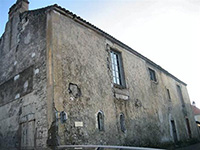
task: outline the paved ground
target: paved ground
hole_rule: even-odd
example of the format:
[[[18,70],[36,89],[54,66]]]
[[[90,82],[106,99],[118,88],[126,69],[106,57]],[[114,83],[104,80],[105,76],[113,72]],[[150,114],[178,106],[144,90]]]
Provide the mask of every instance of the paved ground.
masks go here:
[[[197,144],[196,144],[186,147],[175,149],[178,150],[200,150],[200,143],[199,143]]]

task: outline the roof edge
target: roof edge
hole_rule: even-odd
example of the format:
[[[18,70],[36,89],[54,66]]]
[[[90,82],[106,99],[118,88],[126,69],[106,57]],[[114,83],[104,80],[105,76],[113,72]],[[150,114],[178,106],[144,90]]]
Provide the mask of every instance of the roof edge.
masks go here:
[[[53,5],[45,7],[48,8],[58,11],[60,13],[69,17],[75,21],[87,27],[88,27],[94,31],[100,34],[106,38],[117,44],[130,52],[141,58],[156,68],[162,71],[162,72],[176,80],[177,82],[181,83],[186,86],[187,86],[187,84],[176,77],[160,66],[158,65],[154,62],[138,52],[133,49],[127,45],[118,40],[104,31],[102,30],[90,23],[73,13],[66,9],[61,7],[56,4]]]

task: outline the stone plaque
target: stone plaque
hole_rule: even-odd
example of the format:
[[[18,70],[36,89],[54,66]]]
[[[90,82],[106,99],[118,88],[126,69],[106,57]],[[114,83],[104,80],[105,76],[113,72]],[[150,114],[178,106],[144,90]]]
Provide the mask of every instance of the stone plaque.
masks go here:
[[[78,121],[80,122],[75,122],[75,127],[83,127],[83,122],[82,122]]]

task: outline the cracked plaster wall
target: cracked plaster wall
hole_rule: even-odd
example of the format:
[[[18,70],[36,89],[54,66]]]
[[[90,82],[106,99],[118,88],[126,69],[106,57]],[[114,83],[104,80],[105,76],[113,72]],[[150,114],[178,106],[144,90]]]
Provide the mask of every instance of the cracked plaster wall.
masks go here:
[[[144,60],[126,50],[122,47],[87,27],[78,23],[72,19],[56,11],[51,12],[53,57],[54,97],[55,108],[58,114],[62,111],[66,111],[68,118],[65,124],[61,122],[58,115],[57,123],[59,140],[61,145],[68,144],[97,144],[120,145],[147,146],[152,146],[159,147],[174,143],[170,124],[171,120],[175,120],[178,136],[178,140],[181,142],[192,140],[197,140],[199,136],[195,122],[193,118],[186,86],[180,82],[164,73]],[[121,51],[126,84],[126,88],[122,89],[113,87],[110,66],[110,55],[109,53],[110,47],[120,52]],[[97,127],[97,122],[96,115],[99,111],[103,111],[104,115],[105,131],[99,131]],[[75,97],[69,90],[69,83],[76,84],[81,91],[81,96]],[[180,85],[186,106],[183,109],[177,93],[176,85]],[[120,131],[119,117],[122,112],[125,116],[126,132]],[[158,81],[157,83],[150,81],[148,69],[149,67],[155,70]],[[192,132],[192,139],[189,139],[185,119],[186,115],[189,119]],[[166,89],[169,89],[171,94],[171,101],[168,101]],[[76,127],[76,122],[80,122],[83,124]],[[184,116],[183,110],[188,113]]]
[[[69,144],[97,144],[120,145],[147,146],[161,146],[167,144],[173,144],[173,138],[171,130],[170,122],[173,118],[176,124],[179,142],[183,142],[197,139],[198,133],[191,111],[189,98],[185,85],[164,73],[144,60],[126,50],[122,47],[87,27],[78,23],[72,19],[54,10],[49,10],[47,14],[42,8],[41,10],[29,11],[14,17],[7,24],[5,32],[0,40],[0,115],[0,149],[17,149],[26,143],[22,137],[24,131],[23,126],[27,126],[26,122],[31,122],[31,130],[29,146],[38,149],[47,149],[47,144],[50,146]],[[110,66],[110,48],[120,51],[122,55],[126,84],[126,88],[117,88],[112,84],[112,80]],[[104,113],[104,130],[99,132],[97,121],[97,113],[101,111]],[[158,81],[157,83],[151,82],[149,78],[148,67],[155,69]],[[178,97],[176,86],[177,84],[181,87],[186,108],[182,108],[181,103]],[[187,130],[185,120],[185,114],[189,118],[192,132],[192,139],[188,139]],[[119,117],[122,112],[125,117],[126,132],[122,132],[120,129]],[[60,112],[66,112],[67,121],[61,121]],[[167,97],[166,88],[170,90],[171,96],[171,102]],[[150,138],[153,134],[155,138]]]
[[[46,24],[46,15],[44,10],[40,10],[36,11],[30,11],[19,14],[15,14],[7,23],[4,34],[2,36],[0,42],[0,149],[4,150],[13,150],[21,148],[25,148],[46,149],[46,143],[48,131],[46,97],[46,38],[45,40],[46,34],[45,30]]]

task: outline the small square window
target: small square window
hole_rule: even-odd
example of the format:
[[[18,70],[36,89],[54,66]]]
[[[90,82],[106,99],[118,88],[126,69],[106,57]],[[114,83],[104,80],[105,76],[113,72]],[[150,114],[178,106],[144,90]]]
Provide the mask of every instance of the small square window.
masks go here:
[[[157,82],[156,75],[155,71],[149,68],[150,77],[150,81],[151,79],[152,81]]]
[[[113,82],[114,84],[119,85],[125,87],[125,83],[123,70],[122,63],[121,53],[111,50],[110,52],[111,60],[112,72]]]

